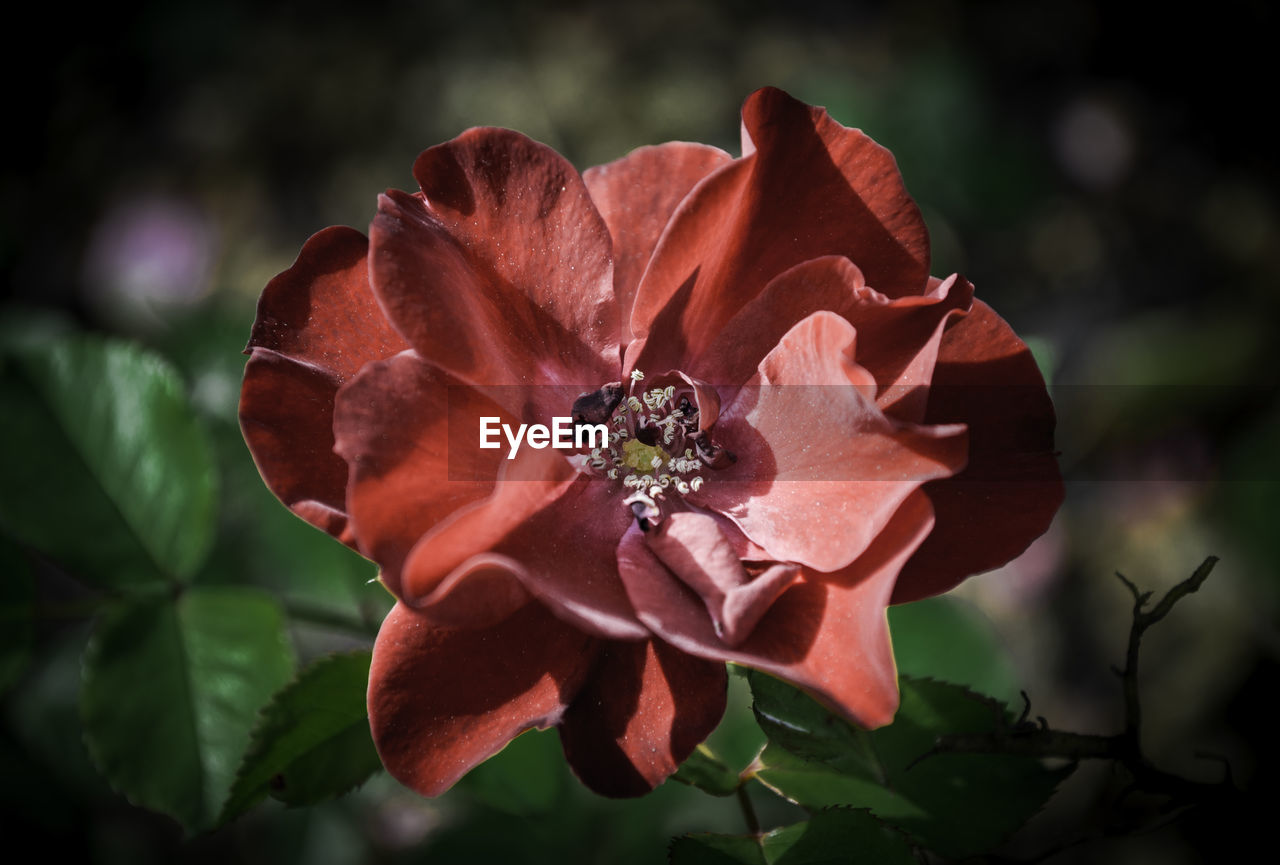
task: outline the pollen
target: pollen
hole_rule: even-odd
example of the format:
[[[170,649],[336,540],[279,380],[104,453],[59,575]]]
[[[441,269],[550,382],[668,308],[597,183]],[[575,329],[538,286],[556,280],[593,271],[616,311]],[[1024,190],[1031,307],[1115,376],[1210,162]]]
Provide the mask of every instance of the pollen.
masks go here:
[[[664,494],[669,491],[681,497],[699,491],[705,480],[701,473],[708,464],[701,454],[707,443],[697,429],[697,409],[690,401],[691,394],[677,396],[677,385],[644,388],[645,374],[639,370],[632,370],[628,392],[624,397],[619,387],[607,402],[592,394],[582,394],[574,407],[584,412],[598,403],[610,405],[613,411],[608,421],[612,428],[607,446],[593,449],[583,460],[582,466],[598,476],[620,483],[625,491],[623,501],[646,526],[660,521],[669,501]],[[598,394],[617,385],[606,385]]]
[[[636,439],[627,439],[622,446],[622,460],[625,467],[643,473],[651,473],[670,458],[660,447],[647,445]]]

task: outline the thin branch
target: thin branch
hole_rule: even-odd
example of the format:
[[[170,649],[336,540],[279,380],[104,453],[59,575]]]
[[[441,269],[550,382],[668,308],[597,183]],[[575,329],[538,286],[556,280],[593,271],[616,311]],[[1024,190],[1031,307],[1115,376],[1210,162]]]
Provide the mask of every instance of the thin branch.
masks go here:
[[[1121,677],[1125,704],[1125,721],[1122,733],[1108,736],[1084,734],[1050,729],[1042,717],[1037,723],[1030,722],[1030,701],[1024,692],[1025,707],[1018,721],[1010,724],[1002,703],[979,694],[971,697],[991,706],[998,715],[993,732],[942,735],[930,750],[912,762],[912,766],[929,757],[946,753],[1009,754],[1042,758],[1059,758],[1075,762],[1085,759],[1110,759],[1125,767],[1133,779],[1132,790],[1169,797],[1168,808],[1173,810],[1238,796],[1228,764],[1223,781],[1210,783],[1190,780],[1157,768],[1143,755],[1140,738],[1141,712],[1138,685],[1139,657],[1142,637],[1149,628],[1166,617],[1178,601],[1199,589],[1219,559],[1211,555],[1185,580],[1172,587],[1149,612],[1145,608],[1153,593],[1143,592],[1121,574],[1116,574],[1134,598],[1133,618],[1126,650],[1126,664],[1124,670],[1114,670]]]
[[[747,790],[747,786],[744,782],[736,788],[736,795],[750,835],[757,837],[762,835],[760,824]]]

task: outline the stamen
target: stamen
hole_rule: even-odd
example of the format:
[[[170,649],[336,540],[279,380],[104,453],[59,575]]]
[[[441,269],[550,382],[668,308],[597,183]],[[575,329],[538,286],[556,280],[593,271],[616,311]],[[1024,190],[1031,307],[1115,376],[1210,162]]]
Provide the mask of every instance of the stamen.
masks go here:
[[[610,383],[593,392],[580,394],[573,404],[573,416],[576,423],[609,423],[612,427],[606,447],[593,448],[582,463],[584,469],[622,484],[629,492],[624,499],[642,529],[646,531],[663,520],[665,492],[672,491],[681,496],[699,491],[705,481],[700,472],[707,467],[720,468],[734,462],[733,454],[714,444],[698,424],[699,410],[686,394],[676,397],[678,385],[668,385],[641,391],[633,386],[646,378],[642,370],[634,370],[629,374],[633,393],[625,394],[621,382]]]

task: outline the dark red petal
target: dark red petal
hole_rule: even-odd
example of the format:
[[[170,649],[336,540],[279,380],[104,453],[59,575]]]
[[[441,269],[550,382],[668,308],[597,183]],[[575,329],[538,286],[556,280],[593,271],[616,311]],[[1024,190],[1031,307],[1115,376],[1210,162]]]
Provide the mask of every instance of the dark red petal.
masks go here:
[[[638,528],[630,529],[618,547],[619,571],[639,618],[660,637],[682,651],[707,659],[731,661],[760,669],[799,686],[853,722],[870,729],[890,722],[897,707],[896,673],[885,611],[899,570],[933,526],[929,501],[918,491],[908,499],[858,560],[834,574],[808,572],[776,601],[741,647],[731,648],[718,637],[700,599],[667,570],[649,548]]]
[[[245,369],[239,409],[242,432],[263,478],[274,494],[302,518],[354,547],[346,511],[345,494],[347,465],[333,450],[333,418],[335,387],[331,376],[317,368],[297,362],[269,350],[255,349]]]
[[[596,654],[595,640],[561,623],[536,603],[532,603],[491,628],[451,630],[434,626],[419,613],[398,603],[383,623],[374,648],[368,692],[369,721],[374,741],[386,769],[405,785],[426,796],[440,795],[472,768],[501,749],[511,738],[532,727],[544,728],[558,723],[584,682]]]
[[[268,283],[260,299],[247,350],[265,348],[328,373],[339,386],[371,361],[385,358],[409,347],[385,318],[370,289],[368,275],[368,240],[358,231],[337,225],[318,232],[305,243],[295,263]]]
[[[423,357],[468,383],[485,385],[566,384],[593,386],[617,378],[619,313],[614,296],[608,228],[594,207],[578,172],[554,151],[512,131],[475,128],[452,141],[422,152],[413,169],[426,198],[392,191],[382,197],[371,230],[370,272],[374,290],[394,324]]]
[[[434,584],[430,591],[412,598],[411,606],[434,625],[450,628],[486,628],[494,626],[528,603],[531,597],[516,574],[519,565],[506,557],[490,553],[480,553],[470,558]]]
[[[801,263],[779,275],[725,324],[703,351],[690,359],[685,368],[692,374],[720,386],[726,396],[754,375],[760,362],[788,331],[802,320],[816,312],[828,310],[844,316],[864,297],[876,297],[877,293],[866,287],[861,272],[847,259],[840,256],[825,256]]]
[[[347,506],[363,552],[382,567],[382,577],[392,592],[403,597],[401,570],[405,557],[424,534],[455,511],[490,494],[503,459],[500,450],[480,450],[476,428],[449,423],[453,414],[505,416],[477,390],[463,385],[409,351],[387,360],[369,365],[339,392],[333,424],[337,450],[349,467]],[[468,553],[484,550],[480,545]]]
[[[905,190],[892,155],[860,132],[835,123],[823,109],[808,106],[772,87],[754,93],[743,107],[743,125],[751,146],[748,155],[706,177],[677,209],[638,288],[631,320],[636,339],[627,350],[627,367],[647,369],[681,368],[686,357],[699,354],[726,322],[776,276],[804,261],[827,255],[846,256],[861,269],[870,285],[890,297],[923,294],[928,276],[928,235],[918,209]]]
[[[240,408],[241,431],[268,486],[288,507],[313,524],[352,545],[345,508],[346,469],[333,451],[332,416],[336,390],[367,362],[385,358],[407,347],[385,319],[368,286],[367,238],[348,227],[330,227],[309,238],[292,267],[272,279],[263,292],[247,350],[253,355],[246,369]]]
[[[713,431],[716,442],[738,455],[735,465],[708,474],[701,490],[689,499],[730,517],[751,540],[768,550],[772,560],[802,563],[821,572],[846,567],[866,549],[908,496],[928,480],[953,474],[964,466],[966,449],[963,426],[916,426],[886,418],[874,404],[875,382],[854,362],[855,336],[852,325],[832,312],[819,312],[793,327],[760,364],[758,376],[727,406]]]
[[[727,674],[723,663],[691,657],[656,639],[640,643],[607,643],[602,648],[595,668],[564,716],[559,729],[566,757],[581,781],[599,794],[615,797],[638,796],[648,792],[669,777],[703,739],[717,726],[726,706]]]
[[[453,560],[450,552],[455,544],[475,545],[477,539],[505,561],[509,572],[553,613],[582,630],[606,638],[620,640],[646,639],[650,634],[637,619],[618,577],[614,552],[618,539],[632,519],[612,484],[596,480],[562,481],[563,475],[552,481],[517,480],[501,484],[494,496],[460,514],[423,539],[413,551],[405,567],[407,591],[417,584],[433,587]],[[545,486],[535,507],[532,489],[541,483]],[[528,504],[504,504],[516,497],[525,497]]]
[[[970,456],[967,468],[953,478],[931,482],[925,486],[938,520],[933,532],[905,568],[893,595],[895,604],[944,592],[970,575],[995,568],[1013,559],[1046,530],[1063,499],[1063,488],[1053,448],[1054,409],[1033,356],[1004,321],[985,304],[976,300],[970,313],[944,333],[925,419],[927,423],[963,422],[969,426]]]
[[[693,186],[714,169],[730,161],[731,157],[720,149],[706,145],[682,142],[672,142],[661,145],[642,147],[613,162],[588,169],[583,176],[592,199],[608,226],[613,243],[614,284],[621,317],[621,343],[624,347],[631,339],[629,319],[635,291],[661,234],[676,207]]]

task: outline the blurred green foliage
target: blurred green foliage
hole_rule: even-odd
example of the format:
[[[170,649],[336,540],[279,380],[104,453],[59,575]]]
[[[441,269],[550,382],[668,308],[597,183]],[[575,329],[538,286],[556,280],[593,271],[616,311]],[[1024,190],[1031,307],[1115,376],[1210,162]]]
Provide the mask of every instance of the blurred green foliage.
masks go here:
[[[235,422],[243,349],[258,292],[312,233],[331,222],[366,227],[381,188],[410,188],[413,156],[473,124],[510,125],[557,148],[583,169],[645,144],[679,137],[737,150],[738,104],[754,86],[778,84],[892,149],[932,231],[935,273],[963,270],[1018,332],[1035,336],[1056,391],[1069,498],[1053,532],[1017,563],[946,598],[890,612],[899,667],[1011,700],[1025,686],[1055,724],[1110,730],[1118,720],[1108,664],[1118,661],[1127,608],[1107,575],[1116,568],[1153,587],[1215,551],[1224,561],[1194,613],[1179,612],[1154,636],[1144,681],[1152,746],[1160,756],[1186,756],[1195,741],[1226,754],[1246,787],[1277,768],[1260,697],[1280,683],[1275,366],[1269,357],[1280,284],[1278,168],[1248,83],[1268,81],[1275,11],[1231,2],[1204,16],[1166,16],[1167,33],[1153,40],[1148,19],[1101,2],[804,4],[654,2],[608,9],[573,1],[525,6],[493,2],[277,5],[183,1],[78,11],[34,7],[28,31],[57,34],[34,71],[21,51],[0,58],[13,88],[0,225],[0,622],[0,811],[48,855],[86,861],[228,861],[662,861],[673,835],[744,831],[736,800],[669,783],[641,802],[605,802],[583,791],[564,766],[554,734],[526,733],[439,801],[423,802],[380,775],[349,797],[297,811],[270,800],[224,828],[185,840],[176,823],[133,806],[102,777],[140,804],[156,803],[191,826],[210,826],[238,770],[247,772],[238,807],[265,792],[243,757],[262,709],[288,716],[293,665],[367,648],[390,602],[369,563],[294,518],[261,484]],[[770,862],[804,862],[804,841],[864,831],[858,812],[803,812],[749,784],[764,829],[789,825],[750,850]],[[262,638],[273,645],[261,674],[222,670],[227,700],[168,692],[211,646]],[[729,714],[709,745],[730,774],[745,770],[764,743],[744,677],[732,675]],[[216,725],[220,735],[172,749],[192,771],[161,793],[150,789],[148,744]],[[1216,838],[1172,826],[1151,840],[1164,861],[1185,861]],[[210,603],[254,611],[257,637],[223,631],[198,613]],[[1094,792],[1080,776],[1067,783],[1064,812],[1029,828],[1032,849]],[[671,855],[734,854],[738,841],[680,840]],[[253,747],[265,766],[304,769],[259,734]],[[362,774],[359,747],[351,747],[342,785]],[[1089,861],[1126,858],[1103,845],[1079,854]],[[187,714],[185,733],[165,709],[177,705]]]

